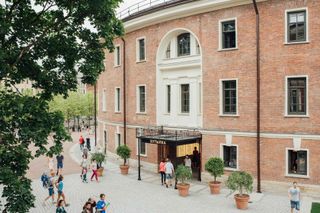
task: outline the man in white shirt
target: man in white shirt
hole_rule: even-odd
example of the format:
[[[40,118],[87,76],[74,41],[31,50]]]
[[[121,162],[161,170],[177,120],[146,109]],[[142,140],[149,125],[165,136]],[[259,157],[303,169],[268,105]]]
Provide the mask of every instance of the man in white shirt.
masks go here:
[[[174,167],[173,164],[172,164],[170,159],[167,159],[167,161],[165,165],[166,182],[166,186],[168,189],[168,185],[172,186],[172,180],[174,171]]]
[[[191,171],[191,160],[187,154],[184,160],[184,165],[190,169]]]
[[[294,209],[296,209],[298,213],[300,210],[300,189],[301,188],[297,187],[297,182],[293,182],[293,186],[289,188],[288,193],[288,194],[290,201],[291,209],[291,213],[293,213]]]

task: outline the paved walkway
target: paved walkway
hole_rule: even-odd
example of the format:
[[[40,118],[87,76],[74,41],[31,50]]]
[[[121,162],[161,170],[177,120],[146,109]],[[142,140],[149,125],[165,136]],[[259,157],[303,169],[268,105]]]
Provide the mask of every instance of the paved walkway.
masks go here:
[[[204,213],[231,213],[244,212],[236,209],[232,196],[228,196],[230,190],[222,189],[221,195],[210,195],[208,186],[197,182],[191,183],[190,195],[185,198],[178,196],[178,191],[171,188],[166,188],[160,184],[159,175],[143,171],[142,181],[137,181],[137,172],[135,168],[130,168],[129,175],[125,176],[121,175],[119,170],[119,166],[109,159],[104,174],[99,183],[96,182],[82,183],[79,174],[65,175],[65,193],[67,197],[67,202],[72,205],[66,208],[68,213],[80,213],[83,205],[88,198],[92,196],[98,197],[99,193],[105,193],[107,199],[111,204],[108,213],[191,213],[195,212]],[[253,193],[253,202],[249,204],[249,209],[245,212],[270,213],[286,213],[290,212],[288,200],[286,196],[281,196],[267,193],[262,196]],[[43,206],[42,201],[47,195],[47,190],[42,188],[39,179],[33,182],[33,191],[37,198],[36,203],[36,208],[31,210],[32,213],[40,213],[55,212],[55,208],[49,201]],[[78,145],[75,143],[69,151],[72,158],[78,162],[80,161],[80,153]],[[302,203],[303,212],[309,213],[311,210],[306,207],[310,205],[311,200],[305,198]]]

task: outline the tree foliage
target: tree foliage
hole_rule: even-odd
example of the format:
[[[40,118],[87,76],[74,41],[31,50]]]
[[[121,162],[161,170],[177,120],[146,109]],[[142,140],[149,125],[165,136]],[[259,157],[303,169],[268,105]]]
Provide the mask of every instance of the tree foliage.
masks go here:
[[[240,195],[241,196],[242,196],[244,192],[251,193],[253,189],[253,178],[249,173],[242,171],[235,171],[237,172],[233,172],[228,178],[227,183],[226,181],[226,186],[234,192],[235,191],[239,191]]]
[[[224,174],[224,164],[222,159],[218,157],[212,157],[206,162],[205,166],[205,170],[209,172],[213,177],[214,175],[214,182],[216,182],[216,178],[219,177]]]
[[[128,159],[129,159],[131,154],[131,152],[130,148],[126,145],[121,145],[117,147],[116,152],[119,157],[120,157],[124,160],[124,164],[122,165],[126,165],[127,158]]]
[[[181,164],[182,165],[178,165],[177,170],[176,168],[175,174],[178,180],[181,181],[182,184],[185,184],[186,180],[188,180],[192,178],[192,173],[191,169]]]
[[[121,0],[99,0],[95,1],[77,0],[1,0],[0,5],[0,80],[1,87],[0,96],[0,184],[3,185],[2,197],[9,202],[4,203],[3,212],[29,212],[35,199],[31,192],[31,181],[25,177],[30,159],[45,154],[56,154],[62,151],[62,141],[70,140],[70,136],[64,128],[63,108],[58,111],[49,111],[49,103],[55,95],[68,96],[69,91],[77,89],[77,73],[82,73],[82,83],[94,84],[97,78],[103,69],[104,49],[113,50],[113,39],[123,34],[123,28],[121,22],[115,17],[115,10]],[[27,79],[32,80],[32,87],[40,92],[34,96],[20,93],[15,86]],[[52,146],[47,148],[48,138],[52,138],[54,142]],[[30,151],[29,146],[33,146],[37,149],[35,155]],[[84,23],[90,23],[94,30],[89,30]]]

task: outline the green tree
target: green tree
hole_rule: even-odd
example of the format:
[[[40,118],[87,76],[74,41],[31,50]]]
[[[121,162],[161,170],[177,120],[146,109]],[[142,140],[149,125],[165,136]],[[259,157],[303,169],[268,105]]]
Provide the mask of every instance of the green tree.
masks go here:
[[[75,91],[77,86],[77,77],[78,72],[82,73],[82,83],[95,84],[97,78],[103,69],[104,49],[113,50],[113,42],[114,38],[123,34],[123,28],[121,22],[115,17],[115,10],[121,0],[99,0],[95,1],[77,0],[2,0],[0,4],[0,79],[3,88],[0,92],[0,183],[3,187],[2,196],[7,202],[3,203],[3,212],[25,213],[34,205],[34,197],[31,190],[31,181],[25,176],[31,159],[44,154],[56,154],[62,151],[62,141],[71,140],[63,125],[64,120],[62,112],[49,110],[49,103],[55,95],[67,96],[70,90]],[[33,96],[22,94],[14,87],[26,79],[32,80],[33,88],[38,89],[39,93]],[[46,148],[49,134],[54,139],[54,146]],[[36,153],[34,156],[29,149],[30,145],[36,146]],[[90,23],[94,30],[90,30],[84,23]]]

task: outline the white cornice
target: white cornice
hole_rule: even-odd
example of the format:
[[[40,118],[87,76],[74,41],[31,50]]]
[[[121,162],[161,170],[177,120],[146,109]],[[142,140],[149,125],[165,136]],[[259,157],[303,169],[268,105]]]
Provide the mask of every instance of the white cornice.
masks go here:
[[[225,8],[238,6],[252,3],[252,0],[200,0],[202,1],[197,1],[176,6],[171,7],[135,18],[131,20],[124,22],[124,26],[126,33],[128,33],[144,27],[152,25],[166,21],[184,17],[197,14],[213,11]],[[266,0],[257,0],[257,2],[268,1]]]

